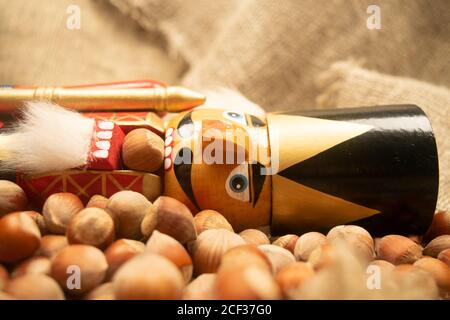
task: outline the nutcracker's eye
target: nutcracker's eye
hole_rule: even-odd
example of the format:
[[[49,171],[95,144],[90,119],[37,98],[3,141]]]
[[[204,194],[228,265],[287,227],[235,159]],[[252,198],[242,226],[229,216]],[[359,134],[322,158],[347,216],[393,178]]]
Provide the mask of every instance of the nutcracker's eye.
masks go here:
[[[192,136],[194,132],[194,124],[192,120],[192,112],[188,112],[180,121],[177,127],[177,130],[180,137],[184,138],[188,138]]]
[[[236,175],[232,176],[229,182],[229,186],[232,191],[238,193],[244,192],[248,187],[248,178],[240,174],[234,174]]]
[[[247,123],[245,115],[243,113],[234,111],[225,111],[223,114],[224,118],[225,118],[232,121],[237,122],[242,125],[247,125]]]
[[[250,202],[250,190],[249,185],[250,187],[249,176],[249,169],[248,164],[241,164],[234,169],[230,174],[226,182],[225,188],[229,196],[235,199],[246,202]]]

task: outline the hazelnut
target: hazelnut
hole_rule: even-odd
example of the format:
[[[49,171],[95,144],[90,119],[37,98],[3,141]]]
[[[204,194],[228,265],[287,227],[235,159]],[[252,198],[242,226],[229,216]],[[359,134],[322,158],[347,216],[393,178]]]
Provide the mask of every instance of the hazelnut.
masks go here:
[[[0,262],[14,263],[31,256],[37,251],[40,245],[41,234],[37,225],[30,216],[22,212],[18,212],[14,213],[8,214],[0,218]]]
[[[393,278],[399,287],[414,288],[418,288],[418,293],[420,298],[433,299],[439,299],[439,290],[435,280],[431,274],[427,271],[416,266],[409,264],[400,264],[395,267],[392,272]]]
[[[414,266],[418,267],[427,271],[432,275],[435,280],[438,287],[444,299],[450,298],[450,268],[443,262],[437,259],[429,257],[423,257],[415,262]]]
[[[107,279],[110,279],[119,268],[123,264],[130,259],[139,254],[144,252],[145,248],[145,244],[141,242],[135,240],[125,239],[121,239],[116,241],[108,247],[105,251],[105,256],[108,263],[108,272]]]
[[[26,210],[27,204],[27,198],[25,193],[21,187],[14,183],[10,181],[6,180],[0,180],[0,216],[13,212]]]
[[[175,264],[180,270],[186,283],[188,283],[192,277],[193,269],[192,260],[185,248],[178,241],[171,237],[160,232],[155,230],[146,245],[146,251],[152,253],[161,255],[167,258]]]
[[[296,243],[299,237],[296,235],[292,234],[288,234],[280,237],[275,240],[272,244],[275,245],[282,247],[288,250],[292,253],[294,254],[294,251]]]
[[[258,266],[270,272],[272,271],[272,267],[271,263],[267,257],[262,251],[258,249],[258,246],[250,244],[245,244],[234,247],[228,250],[222,257],[221,261],[220,268],[238,268],[242,266],[252,265],[253,266]]]
[[[106,209],[107,203],[109,199],[101,195],[95,195],[93,196],[92,196],[86,205],[86,208],[90,208],[93,207],[102,209]]]
[[[105,276],[108,267],[106,259],[103,253],[96,247],[85,245],[69,245],[58,252],[53,258],[51,266],[51,275],[67,293],[74,295],[81,295],[90,291],[101,283]]]
[[[383,260],[374,260],[370,262],[370,265],[374,265],[379,267],[382,271],[393,271],[395,267],[393,264],[387,261]]]
[[[385,260],[395,265],[413,263],[422,257],[422,250],[421,246],[406,237],[398,235],[389,235],[380,239],[377,245],[377,255],[378,259]]]
[[[120,300],[162,300],[180,299],[184,285],[184,280],[182,275],[178,268],[168,259],[159,255],[148,253],[137,256],[126,262],[117,272],[113,278],[113,286],[115,297]]]
[[[272,267],[272,273],[277,274],[280,269],[286,266],[295,262],[296,261],[294,255],[289,251],[281,247],[274,245],[259,245],[257,248],[263,252],[270,262]]]
[[[289,299],[293,297],[293,293],[300,289],[303,284],[308,280],[312,278],[315,274],[314,270],[310,264],[305,262],[297,262],[287,265],[280,269],[275,278],[284,296]]]
[[[234,232],[232,227],[223,215],[218,212],[214,210],[204,210],[197,213],[194,217],[194,222],[197,233],[198,234],[206,230],[213,229],[217,229],[221,228],[226,229],[232,232]]]
[[[66,237],[62,235],[46,235],[41,238],[41,240],[40,247],[36,253],[36,255],[51,258],[62,249],[69,245]]]
[[[333,228],[327,233],[327,238],[330,243],[337,242],[344,242],[357,256],[365,261],[370,261],[374,259],[375,254],[374,243],[373,239],[369,233],[364,229],[358,226],[352,225],[341,225]]]
[[[197,236],[193,217],[189,209],[182,203],[176,199],[164,196],[160,196],[154,203],[157,217],[156,231],[157,230],[174,238],[181,243],[184,244],[191,240],[195,240]]]
[[[442,261],[448,265],[450,268],[450,249],[446,249],[446,250],[441,251],[438,256],[438,259]]]
[[[450,249],[450,235],[443,235],[435,238],[431,241],[428,244],[423,250],[423,254],[429,256],[436,258],[439,254],[441,252],[446,249]]]
[[[114,294],[113,283],[112,282],[108,282],[102,284],[95,288],[87,294],[84,298],[86,300],[114,300],[115,298]]]
[[[41,274],[27,274],[10,280],[6,286],[4,291],[9,294],[16,298],[24,300],[65,300],[64,294],[57,282],[48,276]]]
[[[50,275],[51,263],[50,258],[39,256],[28,258],[28,259],[22,262],[13,269],[11,276],[14,278],[26,275],[27,274],[39,274]]]
[[[431,224],[424,236],[424,240],[427,242],[430,241],[435,238],[442,235],[450,235],[450,212],[444,211],[439,211],[441,212],[437,212],[434,216]]]
[[[113,219],[116,231],[116,236],[119,238],[124,238],[136,240],[140,240],[143,236],[141,232],[141,224],[144,217],[151,208],[152,206],[151,202],[143,195],[137,192],[125,190],[118,192],[111,196],[107,204],[106,209]]]
[[[327,242],[317,247],[310,253],[308,261],[314,269],[315,270],[319,270],[323,268],[327,267],[333,264],[336,260],[336,251],[332,245]]]
[[[310,255],[313,250],[323,244],[327,243],[327,237],[321,233],[317,232],[309,232],[300,236],[296,243],[294,250],[294,255],[297,261],[308,261]]]
[[[111,244],[114,239],[114,222],[110,215],[103,209],[93,207],[81,210],[78,214],[73,217],[67,228],[67,239],[70,244],[82,244],[91,245],[102,249]]]
[[[9,274],[7,270],[4,266],[0,264],[0,292],[3,289],[9,279]]]
[[[71,193],[56,193],[49,196],[45,202],[43,208],[43,214],[46,226],[49,231],[55,234],[65,234],[67,226],[73,217],[80,211],[84,208],[83,204],[79,198],[79,197]]]
[[[196,240],[189,244],[189,249],[193,261],[195,274],[198,275],[205,273],[215,273],[220,264],[222,256],[230,249],[239,245],[245,244],[244,240],[238,235],[225,229],[210,229],[201,233]]]
[[[277,299],[281,298],[281,292],[270,271],[267,270],[254,265],[245,265],[247,266],[232,268],[220,268],[217,274],[215,286],[215,290],[218,299],[225,300],[252,300],[273,299]]]
[[[409,273],[414,272],[419,272],[423,271],[423,270],[417,267],[412,264],[398,264],[400,265],[396,265],[393,270],[392,270],[397,277],[403,277],[408,276]]]
[[[38,227],[42,236],[48,233],[48,231],[46,227],[44,217],[39,213],[35,211],[22,211],[27,214],[34,220]]]
[[[211,300],[215,299],[215,286],[216,274],[210,273],[206,273],[199,276],[191,282],[186,286],[183,292],[182,299],[185,300]]]
[[[154,172],[160,168],[164,159],[164,142],[161,137],[160,137],[148,129],[141,128],[130,131],[125,137],[122,149],[122,157],[125,165],[130,169],[139,171]]]
[[[247,244],[261,245],[266,244],[270,244],[270,241],[267,235],[263,232],[257,229],[246,229],[239,233],[239,234],[242,238]]]
[[[387,277],[386,278],[391,274],[395,267],[394,265],[387,261],[383,260],[374,260],[370,262],[369,266],[374,266],[378,267],[378,269],[382,277],[381,279],[386,279],[383,277]]]
[[[157,209],[155,205],[152,205],[148,210],[143,219],[140,226],[141,234],[142,232],[143,237],[140,241],[144,241],[148,239],[152,234],[155,229],[157,222]]]

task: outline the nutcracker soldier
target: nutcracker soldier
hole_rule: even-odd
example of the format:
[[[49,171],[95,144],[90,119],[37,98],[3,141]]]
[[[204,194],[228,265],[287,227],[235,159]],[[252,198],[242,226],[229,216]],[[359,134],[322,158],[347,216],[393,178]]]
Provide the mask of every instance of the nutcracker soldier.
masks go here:
[[[434,214],[438,189],[438,160],[435,140],[429,120],[419,107],[412,105],[380,106],[348,109],[303,111],[284,113],[252,113],[235,106],[218,108],[203,106],[191,109],[193,105],[201,103],[200,95],[193,95],[186,104],[179,94],[172,104],[186,110],[172,116],[165,124],[152,113],[140,111],[135,121],[119,121],[122,116],[133,116],[132,110],[145,108],[144,104],[135,103],[136,96],[116,93],[124,88],[117,87],[112,89],[108,86],[109,93],[96,98],[59,95],[59,104],[85,111],[90,102],[96,112],[83,115],[97,119],[107,119],[124,132],[139,127],[147,128],[164,138],[164,160],[161,172],[151,173],[122,170],[118,155],[123,137],[117,132],[118,140],[109,157],[94,168],[64,170],[53,174],[27,175],[19,174],[19,181],[34,198],[41,201],[52,192],[67,191],[73,179],[88,180],[78,193],[89,197],[96,193],[108,196],[123,187],[143,192],[151,201],[161,194],[176,198],[186,204],[194,213],[204,209],[214,209],[223,214],[237,231],[270,224],[272,233],[299,233],[309,231],[324,231],[336,225],[349,223],[363,226],[375,236],[389,233],[418,234],[425,232]],[[11,103],[5,91],[0,97],[0,105],[7,105],[9,112],[24,96]],[[48,188],[48,176],[56,178],[74,173],[66,182],[52,184],[54,188]],[[114,114],[97,112],[108,108],[121,109],[120,104],[114,102],[118,95],[127,111],[118,111]],[[169,104],[151,102],[146,105],[157,110],[167,110]],[[128,183],[122,184],[116,180],[122,175]]]

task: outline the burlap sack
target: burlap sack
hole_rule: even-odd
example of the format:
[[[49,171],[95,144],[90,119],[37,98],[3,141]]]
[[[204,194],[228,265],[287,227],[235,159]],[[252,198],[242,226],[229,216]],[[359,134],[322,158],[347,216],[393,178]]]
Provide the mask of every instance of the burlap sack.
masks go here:
[[[93,82],[103,82],[136,79],[157,79],[174,83],[184,67],[183,61],[168,57],[161,44],[161,39],[144,31],[134,22],[120,13],[106,1],[76,0],[41,0],[37,1],[19,0],[0,0],[0,84],[45,85],[81,84]],[[80,10],[80,29],[68,29],[67,23],[71,16],[70,5],[76,5]]]
[[[334,62],[352,57],[366,60],[366,66],[388,74],[412,77],[429,82],[450,86],[450,60],[447,55],[450,50],[450,2],[443,0],[426,1],[392,0],[279,0],[214,0],[109,0],[125,14],[136,21],[147,30],[164,35],[171,49],[181,55],[190,67],[183,79],[185,85],[202,87],[214,84],[233,86],[268,110],[313,108],[315,97],[321,92],[314,86],[314,80],[318,73],[326,69]],[[379,5],[381,16],[381,29],[368,30],[367,25],[367,7],[372,4]]]

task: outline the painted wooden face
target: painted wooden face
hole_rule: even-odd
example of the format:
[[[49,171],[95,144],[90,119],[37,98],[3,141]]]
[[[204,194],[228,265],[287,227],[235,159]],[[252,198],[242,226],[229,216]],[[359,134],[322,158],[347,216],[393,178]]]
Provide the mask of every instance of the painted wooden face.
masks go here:
[[[208,109],[196,109],[179,115],[170,121],[166,132],[165,193],[185,203],[194,213],[200,210],[209,209],[217,210],[224,215],[237,231],[248,228],[270,224],[272,234],[301,233],[311,231],[325,231],[339,224],[356,224],[367,228],[369,232],[379,235],[390,233],[414,233],[426,230],[432,218],[436,201],[438,181],[438,167],[436,146],[429,121],[417,106],[387,106],[387,107],[332,110],[296,111],[285,113],[269,113],[263,118],[228,110]],[[267,169],[267,175],[261,174],[261,169]],[[423,183],[411,183],[413,178]]]
[[[207,209],[213,209],[224,215],[237,231],[247,228],[270,224],[270,193],[271,177],[265,174],[265,169],[270,163],[267,127],[265,119],[256,116],[233,111],[217,109],[195,109],[181,114],[170,121],[166,130],[165,151],[165,178],[164,194],[175,198],[183,202],[194,212]]]

